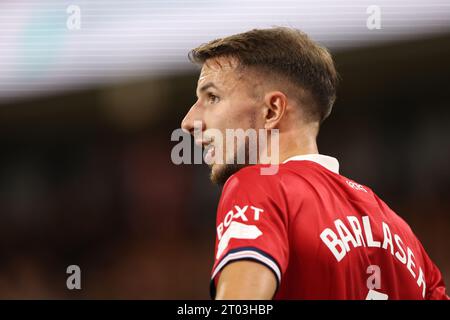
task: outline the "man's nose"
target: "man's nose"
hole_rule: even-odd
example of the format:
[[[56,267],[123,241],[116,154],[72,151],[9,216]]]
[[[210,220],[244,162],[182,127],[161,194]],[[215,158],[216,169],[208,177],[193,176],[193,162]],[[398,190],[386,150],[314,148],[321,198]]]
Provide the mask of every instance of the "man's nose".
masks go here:
[[[194,133],[194,129],[204,131],[205,127],[205,125],[200,113],[199,112],[196,107],[196,105],[193,105],[186,115],[182,121],[181,126],[183,130],[192,134]]]

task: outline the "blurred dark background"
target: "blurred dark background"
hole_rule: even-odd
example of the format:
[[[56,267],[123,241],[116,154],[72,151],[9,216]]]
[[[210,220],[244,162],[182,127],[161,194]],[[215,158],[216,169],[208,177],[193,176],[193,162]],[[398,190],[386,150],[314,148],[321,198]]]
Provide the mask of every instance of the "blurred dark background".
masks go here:
[[[212,267],[216,208],[221,190],[209,182],[206,165],[174,165],[169,155],[175,143],[169,139],[194,101],[198,70],[186,68],[178,71],[140,77],[74,90],[62,90],[19,99],[5,99],[0,105],[0,298],[68,298],[207,299],[210,271]],[[339,158],[342,174],[370,187],[409,223],[443,273],[446,283],[450,283],[450,112],[450,29],[449,31],[394,41],[335,49],[331,48],[341,79],[337,102],[330,118],[324,123],[319,140],[319,152]],[[79,265],[82,271],[82,291],[66,289],[66,267],[72,264]],[[190,46],[183,49],[186,55]]]

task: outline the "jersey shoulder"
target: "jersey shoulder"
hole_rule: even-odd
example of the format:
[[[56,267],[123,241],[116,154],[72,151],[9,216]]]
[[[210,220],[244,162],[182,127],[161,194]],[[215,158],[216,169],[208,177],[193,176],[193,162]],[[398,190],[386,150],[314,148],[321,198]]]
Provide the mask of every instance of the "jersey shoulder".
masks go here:
[[[301,169],[304,174],[300,175],[294,172],[285,164],[281,164],[277,166],[262,165],[258,164],[256,165],[248,166],[241,169],[228,178],[224,186],[224,190],[230,191],[243,188],[247,188],[254,189],[272,191],[275,189],[286,188],[285,184],[287,180],[294,178],[297,184],[306,184],[306,178],[307,174],[311,169],[305,168],[307,167]]]

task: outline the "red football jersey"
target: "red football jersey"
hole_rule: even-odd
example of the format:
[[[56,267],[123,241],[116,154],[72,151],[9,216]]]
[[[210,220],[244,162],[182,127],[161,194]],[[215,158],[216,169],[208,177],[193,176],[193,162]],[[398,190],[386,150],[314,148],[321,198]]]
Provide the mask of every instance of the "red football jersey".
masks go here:
[[[367,187],[338,174],[339,165],[336,159],[322,155],[303,155],[290,158],[280,165],[275,175],[261,175],[261,165],[245,167],[230,177],[224,186],[217,213],[217,231],[215,251],[215,261],[212,272],[211,295],[215,298],[215,289],[221,271],[229,262],[239,260],[253,260],[263,264],[272,270],[279,282],[274,299],[448,299],[440,271],[430,259],[409,226]]]

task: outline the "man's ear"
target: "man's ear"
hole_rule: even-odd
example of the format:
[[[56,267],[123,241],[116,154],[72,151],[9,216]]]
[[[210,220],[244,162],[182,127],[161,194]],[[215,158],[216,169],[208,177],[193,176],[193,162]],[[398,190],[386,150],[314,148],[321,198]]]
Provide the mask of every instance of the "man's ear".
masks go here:
[[[273,129],[278,127],[280,121],[284,115],[286,111],[288,101],[286,95],[279,91],[273,91],[267,93],[264,98],[265,106],[265,129]]]

